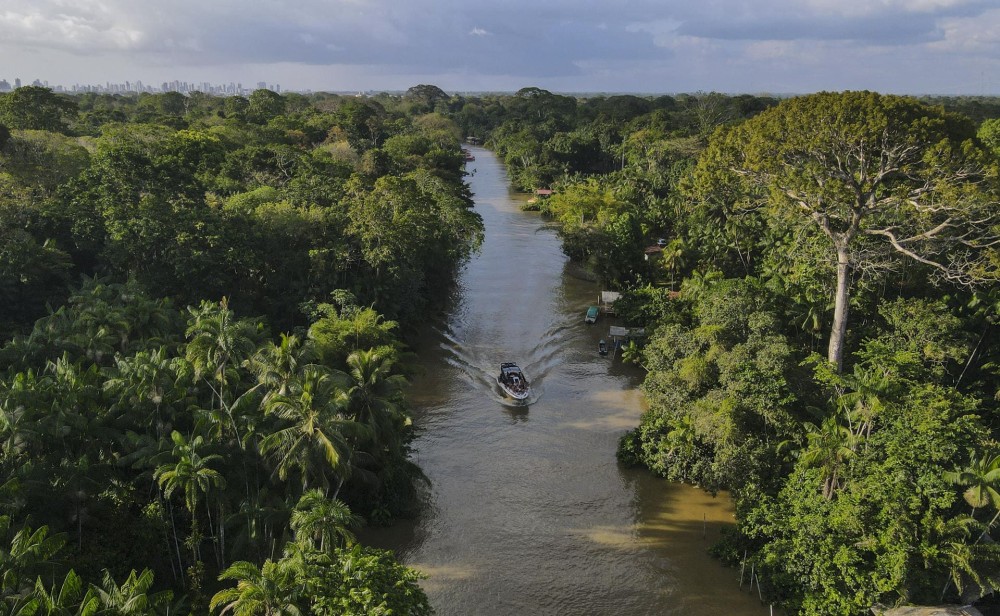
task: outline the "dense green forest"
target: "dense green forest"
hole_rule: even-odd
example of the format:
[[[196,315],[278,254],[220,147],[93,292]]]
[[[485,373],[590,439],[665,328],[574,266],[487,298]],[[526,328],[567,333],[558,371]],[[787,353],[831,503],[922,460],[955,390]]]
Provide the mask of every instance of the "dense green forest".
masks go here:
[[[556,194],[535,204],[560,225],[565,253],[591,268],[607,287],[623,291],[618,313],[650,333],[644,344],[629,344],[622,358],[643,365],[648,408],[639,427],[622,437],[618,456],[625,464],[642,464],[663,477],[733,494],[738,525],[714,550],[721,559],[758,571],[767,600],[798,614],[866,614],[872,605],[973,603],[989,611],[1000,582],[1000,551],[993,539],[1000,512],[1000,396],[1000,284],[1000,100],[987,98],[913,99],[865,92],[825,93],[788,99],[704,94],[651,98],[616,96],[578,100],[529,87],[512,97],[467,101],[456,117],[468,134],[479,136],[504,158],[517,188],[552,187]]]
[[[230,611],[239,614],[422,614],[431,611],[414,572],[397,564],[391,554],[358,545],[352,531],[364,523],[381,524],[412,511],[420,473],[407,457],[413,432],[402,390],[409,369],[404,339],[433,297],[448,290],[454,273],[482,239],[481,221],[471,208],[456,124],[429,108],[417,93],[390,101],[255,92],[247,98],[170,95],[61,97],[44,88],[24,87],[0,98],[0,400],[0,614],[170,614]]]
[[[739,523],[714,550],[727,563],[753,565],[768,599],[791,613],[856,615],[877,603],[998,602],[988,593],[1000,587],[1000,551],[990,534],[1000,516],[1000,334],[1000,183],[1000,100],[988,98],[915,99],[861,92],[781,98],[715,94],[569,97],[530,87],[511,95],[455,96],[423,84],[403,94],[364,98],[257,91],[247,98],[176,94],[66,97],[31,86],[0,97],[0,392],[0,571],[4,614],[244,613],[251,614],[429,613],[416,576],[385,553],[356,544],[350,529],[409,514],[420,473],[407,459],[412,431],[402,390],[409,367],[405,340],[482,236],[462,171],[461,138],[475,136],[501,156],[517,189],[553,188],[533,205],[558,222],[565,252],[622,295],[617,311],[650,335],[621,356],[644,366],[648,412],[620,442],[619,458],[666,477],[733,494]]]

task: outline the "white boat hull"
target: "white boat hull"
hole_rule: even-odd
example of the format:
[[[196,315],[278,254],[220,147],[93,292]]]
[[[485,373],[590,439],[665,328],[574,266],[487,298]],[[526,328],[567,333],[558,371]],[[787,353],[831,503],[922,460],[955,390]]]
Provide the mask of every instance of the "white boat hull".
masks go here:
[[[511,389],[498,378],[496,380],[501,389],[510,397],[517,400],[526,400],[530,395],[530,387],[527,388],[519,392]]]

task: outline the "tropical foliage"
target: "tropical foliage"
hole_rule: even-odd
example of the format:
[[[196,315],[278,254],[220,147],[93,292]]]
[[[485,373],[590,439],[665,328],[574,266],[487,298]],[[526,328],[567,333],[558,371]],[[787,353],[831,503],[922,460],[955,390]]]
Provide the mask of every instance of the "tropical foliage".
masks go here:
[[[512,95],[451,96],[432,85],[418,85],[401,96],[351,97],[254,92],[250,97],[61,95],[34,86],[0,96],[0,402],[0,614],[313,614],[430,613],[416,573],[354,539],[359,515],[377,524],[410,511],[420,471],[407,458],[413,432],[403,391],[407,339],[433,299],[443,294],[483,234],[464,177],[458,139],[476,136],[501,156],[517,189],[553,189],[536,206],[560,227],[565,252],[622,295],[617,312],[650,336],[622,356],[644,367],[648,408],[639,426],[622,437],[619,457],[666,477],[733,494],[738,525],[715,549],[722,559],[754,565],[768,599],[793,614],[862,614],[876,603],[991,602],[998,585],[1000,362],[999,103],[985,98],[915,99],[867,93],[825,93],[791,99],[716,94],[573,98],[530,86]]]
[[[418,108],[388,110],[376,101],[277,94],[261,90],[243,100],[169,94],[136,98],[87,95],[72,99],[32,86],[0,97],[0,334],[0,485],[0,574],[3,580],[2,614],[201,614],[213,609],[243,613],[429,613],[429,606],[413,572],[396,563],[391,555],[356,545],[353,533],[364,516],[379,524],[413,512],[419,471],[408,459],[413,432],[404,396],[403,337],[434,296],[449,289],[453,275],[481,240],[481,221],[471,208],[454,121]],[[314,578],[330,585],[326,595],[309,586]]]
[[[560,225],[565,253],[590,269],[605,287],[624,291],[616,310],[633,325],[646,327],[649,337],[622,356],[645,367],[648,408],[639,426],[622,437],[618,457],[668,478],[732,493],[739,523],[715,551],[727,561],[757,568],[768,599],[793,614],[863,614],[874,604],[974,602],[986,607],[999,584],[1000,554],[993,539],[1000,513],[995,496],[998,408],[1000,236],[996,100],[936,99],[930,102],[866,92],[824,93],[785,100],[712,94],[655,98],[617,97],[577,100],[531,88],[460,113],[470,134],[482,134],[504,159],[519,189],[554,188],[536,207]]]

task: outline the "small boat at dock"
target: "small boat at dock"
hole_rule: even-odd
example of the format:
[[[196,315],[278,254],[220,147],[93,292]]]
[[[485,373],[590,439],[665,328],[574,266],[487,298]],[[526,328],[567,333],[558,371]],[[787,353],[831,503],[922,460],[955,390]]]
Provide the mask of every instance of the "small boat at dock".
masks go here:
[[[599,314],[599,310],[598,306],[590,306],[586,313],[585,319],[585,323],[591,324],[595,323],[597,319]]]
[[[598,344],[598,351],[601,356],[606,356],[608,353],[608,346],[605,340],[601,339]]]
[[[517,400],[524,400],[528,398],[530,394],[530,387],[527,379],[519,367],[514,362],[505,362],[500,364],[500,373],[497,379],[497,383],[506,394]]]

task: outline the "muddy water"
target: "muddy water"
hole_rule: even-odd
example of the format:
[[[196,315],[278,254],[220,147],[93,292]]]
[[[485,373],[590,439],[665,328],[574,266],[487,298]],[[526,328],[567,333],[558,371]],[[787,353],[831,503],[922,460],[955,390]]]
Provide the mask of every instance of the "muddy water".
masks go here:
[[[431,480],[422,517],[366,537],[369,542],[395,549],[403,561],[430,576],[423,584],[438,614],[605,614],[764,615],[768,610],[738,585],[739,572],[724,568],[706,554],[706,549],[733,517],[728,499],[659,480],[642,471],[619,468],[614,455],[619,435],[638,422],[643,403],[638,391],[640,372],[597,354],[597,340],[607,335],[608,319],[587,327],[582,321],[587,306],[595,303],[599,287],[572,274],[554,231],[533,214],[519,211],[520,198],[510,193],[505,172],[491,152],[473,147],[475,173],[469,180],[486,227],[486,243],[461,274],[460,287],[443,321],[431,327],[416,349],[426,371],[415,379],[410,394],[421,435],[416,442],[415,460]],[[516,404],[504,397],[494,381],[501,361],[516,361],[531,381],[533,393],[527,404]]]

